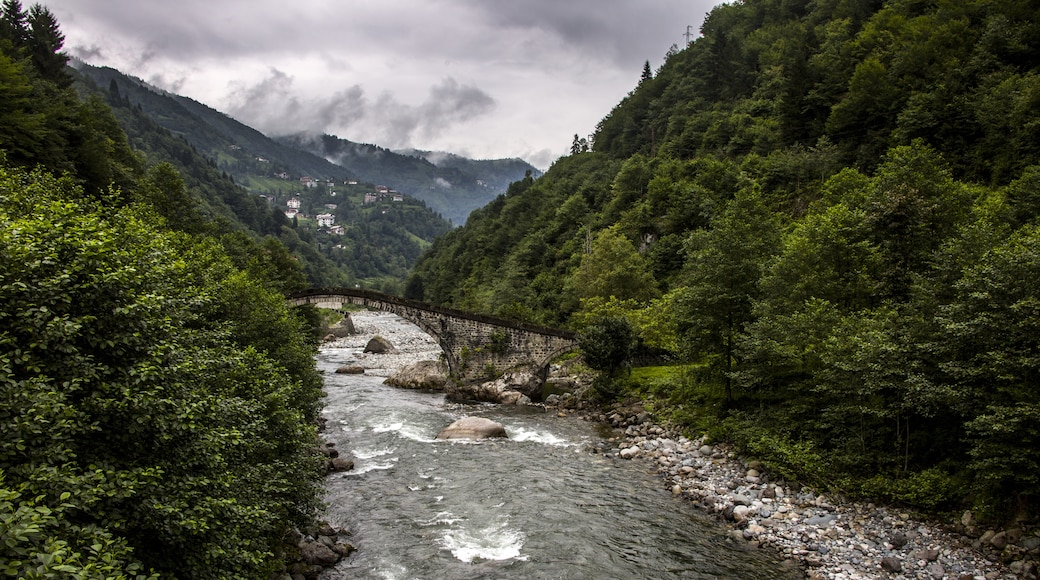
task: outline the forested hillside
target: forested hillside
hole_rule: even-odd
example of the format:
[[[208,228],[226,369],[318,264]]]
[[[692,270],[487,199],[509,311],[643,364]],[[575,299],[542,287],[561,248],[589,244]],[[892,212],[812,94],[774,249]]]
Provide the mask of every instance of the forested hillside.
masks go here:
[[[64,38],[52,13],[38,4],[25,11],[18,0],[4,0],[0,14],[0,551],[0,576],[23,578],[265,578],[282,566],[281,539],[293,527],[310,523],[319,507],[323,472],[315,448],[322,382],[313,364],[315,313],[287,306],[284,293],[307,285],[301,266],[276,238],[252,236],[236,222],[239,202],[251,208],[226,180],[215,184],[206,177],[212,170],[167,134],[152,134],[166,143],[142,153],[135,151],[111,109],[98,97],[79,97],[62,48]],[[187,176],[149,155],[160,150],[183,153]]]
[[[132,146],[148,163],[169,162],[184,178],[192,199],[180,203],[184,217],[196,210],[206,217],[216,217],[255,235],[273,237],[287,247],[301,266],[310,286],[362,286],[387,291],[397,291],[421,252],[437,236],[447,231],[451,224],[412,196],[389,206],[364,206],[364,193],[374,191],[375,183],[354,182],[355,173],[307,152],[277,142],[208,107],[186,98],[161,92],[143,82],[110,69],[76,63],[81,92],[109,104]],[[318,226],[314,218],[321,213],[332,213],[343,232],[332,233]],[[301,204],[301,215],[296,219],[286,218],[286,203],[295,197]],[[310,177],[312,187],[305,186],[299,178]]]
[[[330,135],[316,136],[302,134],[274,139],[222,113],[189,98],[169,93],[108,67],[96,67],[76,60],[74,67],[109,101],[124,124],[127,115],[119,112],[122,107],[148,119],[189,144],[218,170],[254,194],[281,196],[291,193],[301,177],[307,176],[323,183],[330,179],[340,182],[351,180],[384,185],[424,202],[434,211],[457,225],[464,223],[468,214],[505,190],[509,183],[522,178],[528,170],[537,173],[535,168],[520,159],[472,160],[455,156],[416,151],[399,153],[375,145],[356,143]],[[126,127],[133,140],[133,129]]]
[[[506,189],[509,183],[521,179],[528,173],[539,173],[533,166],[519,159],[472,160],[456,156],[417,151],[399,153],[374,145],[356,143],[330,135],[315,136],[297,135],[282,137],[280,141],[303,149],[350,169],[362,179],[384,184],[423,200],[455,225],[464,224],[471,211],[483,206]]]
[[[648,65],[634,90],[600,122],[588,152],[579,147],[537,180],[525,179],[433,245],[408,282],[409,297],[546,324],[569,326],[589,337],[622,337],[596,329],[631,327],[644,350],[675,361],[670,380],[649,380],[645,371],[600,382],[602,396],[637,395],[652,398],[657,412],[739,443],[781,476],[842,492],[936,511],[971,506],[992,516],[1036,515],[1040,482],[1040,284],[1040,9],[1035,2],[993,0],[747,0],[712,9],[697,40],[671,52],[656,74]]]

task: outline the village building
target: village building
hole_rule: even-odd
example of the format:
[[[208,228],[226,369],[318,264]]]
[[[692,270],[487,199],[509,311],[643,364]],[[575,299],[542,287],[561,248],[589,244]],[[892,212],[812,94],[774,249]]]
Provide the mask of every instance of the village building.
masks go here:
[[[334,215],[329,213],[321,214],[316,216],[317,223],[319,228],[325,228],[333,226],[335,219]]]
[[[293,197],[287,200],[286,205],[288,208],[297,210],[301,207],[301,203],[300,199],[296,197]]]

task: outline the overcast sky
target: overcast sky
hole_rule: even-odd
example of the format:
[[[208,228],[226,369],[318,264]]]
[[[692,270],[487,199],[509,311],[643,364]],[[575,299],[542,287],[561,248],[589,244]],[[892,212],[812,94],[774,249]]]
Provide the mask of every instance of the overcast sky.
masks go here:
[[[328,133],[351,140],[394,149],[410,147],[451,152],[474,158],[520,157],[542,169],[569,150],[574,134],[586,136],[637,83],[646,60],[656,71],[672,44],[683,46],[688,24],[695,35],[714,0],[41,0],[57,17],[66,38],[66,52],[91,64],[113,67],[165,89],[198,100],[272,136],[303,131]]]

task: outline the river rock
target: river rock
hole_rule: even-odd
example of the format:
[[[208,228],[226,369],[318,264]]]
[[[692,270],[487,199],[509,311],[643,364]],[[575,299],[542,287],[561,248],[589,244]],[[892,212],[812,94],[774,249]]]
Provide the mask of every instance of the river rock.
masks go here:
[[[503,425],[489,419],[477,417],[465,417],[456,421],[444,429],[437,435],[437,439],[470,439],[503,438],[507,437],[505,429]]]
[[[334,564],[340,559],[340,555],[327,546],[318,541],[312,540],[304,540],[299,544],[299,548],[301,559],[305,564],[309,565],[328,566]]]
[[[341,457],[335,457],[327,461],[327,471],[332,472],[340,472],[349,471],[354,468],[354,461],[350,459]]]
[[[426,360],[428,361],[420,361],[400,369],[387,378],[384,383],[395,387],[413,389],[443,390],[449,379],[447,366],[441,361]]]
[[[733,509],[733,516],[734,520],[738,522],[742,522],[746,520],[750,511],[751,511],[749,507],[744,505],[736,505]]]
[[[928,562],[933,562],[937,560],[939,556],[939,551],[935,549],[926,549],[915,552],[913,555],[915,559],[922,560]]]
[[[631,459],[638,456],[642,450],[637,446],[633,446],[622,449],[619,453],[619,456],[624,459]]]
[[[490,381],[461,384],[453,384],[445,386],[449,400],[476,401],[482,401],[505,404],[523,404],[528,403],[532,400],[541,400],[543,381],[537,372],[530,368],[521,368],[506,372],[500,377]]]
[[[362,374],[366,371],[363,367],[356,365],[346,365],[337,368],[335,372],[337,374]]]
[[[335,324],[329,327],[329,334],[337,338],[343,338],[357,333],[353,323],[353,322],[349,315],[345,315],[344,318]]]
[[[374,336],[367,344],[363,352],[365,353],[382,354],[395,354],[397,351],[389,341],[381,336]]]

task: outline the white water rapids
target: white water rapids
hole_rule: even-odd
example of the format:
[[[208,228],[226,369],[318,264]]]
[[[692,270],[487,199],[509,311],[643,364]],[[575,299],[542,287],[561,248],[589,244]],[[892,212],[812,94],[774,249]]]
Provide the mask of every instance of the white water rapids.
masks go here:
[[[442,394],[395,389],[381,383],[393,370],[411,362],[438,357],[437,345],[409,323],[386,313],[360,312],[352,316],[359,333],[323,348],[316,359],[326,378],[326,438],[355,460],[355,470],[329,476],[326,519],[335,527],[350,529],[357,552],[320,576],[326,580],[352,578],[392,580],[490,578],[557,579],[620,578],[702,578],[722,579],[797,578],[797,572],[785,569],[765,551],[749,551],[726,537],[725,527],[670,495],[642,463],[613,459],[594,452],[601,437],[593,424],[531,407],[447,404]],[[504,424],[509,439],[474,442],[435,440],[438,431],[466,414],[486,417]],[[366,342],[376,333],[386,338],[402,352],[395,355],[362,354]],[[348,364],[366,367],[364,375],[334,374],[335,368]]]

